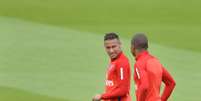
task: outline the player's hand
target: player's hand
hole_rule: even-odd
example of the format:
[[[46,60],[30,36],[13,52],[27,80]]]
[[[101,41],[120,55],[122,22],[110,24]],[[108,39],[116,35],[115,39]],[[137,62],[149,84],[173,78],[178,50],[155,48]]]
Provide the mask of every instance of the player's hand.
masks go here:
[[[93,97],[92,101],[101,101],[101,96],[102,95],[98,94]]]

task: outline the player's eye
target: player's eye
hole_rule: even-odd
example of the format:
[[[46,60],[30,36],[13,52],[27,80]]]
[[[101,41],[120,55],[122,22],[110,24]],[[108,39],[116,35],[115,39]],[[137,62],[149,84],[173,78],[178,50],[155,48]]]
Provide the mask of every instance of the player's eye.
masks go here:
[[[108,47],[105,48],[110,49],[109,45]]]
[[[118,46],[115,45],[113,46],[112,47],[112,48],[116,48]]]

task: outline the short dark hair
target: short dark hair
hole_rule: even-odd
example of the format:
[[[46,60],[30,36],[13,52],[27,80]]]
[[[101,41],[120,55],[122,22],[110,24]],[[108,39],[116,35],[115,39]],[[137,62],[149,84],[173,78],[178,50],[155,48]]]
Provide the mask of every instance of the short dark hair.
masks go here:
[[[119,36],[115,33],[113,32],[109,32],[111,33],[106,33],[104,37],[104,41],[109,40],[118,39],[119,41]]]
[[[131,43],[135,48],[136,49],[140,50],[144,49],[147,50],[148,48],[148,40],[145,34],[146,33],[136,33],[133,37],[131,41]]]

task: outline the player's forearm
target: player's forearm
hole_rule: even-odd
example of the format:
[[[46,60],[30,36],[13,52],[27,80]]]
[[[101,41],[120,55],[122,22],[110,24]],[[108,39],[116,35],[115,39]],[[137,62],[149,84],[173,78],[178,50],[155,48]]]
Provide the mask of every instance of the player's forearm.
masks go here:
[[[161,97],[161,100],[163,101],[167,101],[167,100],[171,94],[173,90],[175,87],[176,83],[174,82],[171,83],[165,86],[164,92],[163,93]]]
[[[104,99],[108,99],[120,97],[125,96],[129,91],[130,90],[126,87],[123,87],[116,89],[107,93],[102,94],[101,98]]]
[[[165,84],[165,87],[162,95],[161,98],[162,101],[167,101],[167,100],[171,94],[174,88],[175,88],[176,82],[175,81],[168,71],[164,68],[163,69],[163,74],[162,79]]]

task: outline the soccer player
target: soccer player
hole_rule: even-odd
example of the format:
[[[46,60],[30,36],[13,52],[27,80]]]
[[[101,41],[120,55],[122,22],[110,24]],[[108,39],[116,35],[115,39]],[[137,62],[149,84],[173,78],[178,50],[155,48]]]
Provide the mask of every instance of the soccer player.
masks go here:
[[[98,95],[94,96],[92,100],[95,101],[131,101],[130,92],[130,80],[131,74],[129,61],[122,51],[121,48],[121,43],[117,34],[113,33],[107,33],[104,37],[104,46],[106,51],[110,58],[110,62],[107,68],[105,84],[105,93],[101,94],[96,94]]]
[[[148,49],[148,40],[144,33],[138,33],[132,38],[131,45],[131,51],[136,60],[136,62],[134,66],[134,78],[136,89],[136,97],[137,101],[167,101],[167,100],[171,94],[175,86],[175,82],[173,78],[170,74],[162,65],[157,58],[156,58],[149,53],[147,49]],[[165,87],[163,92],[161,96],[160,95],[160,89],[162,81],[165,85]]]

